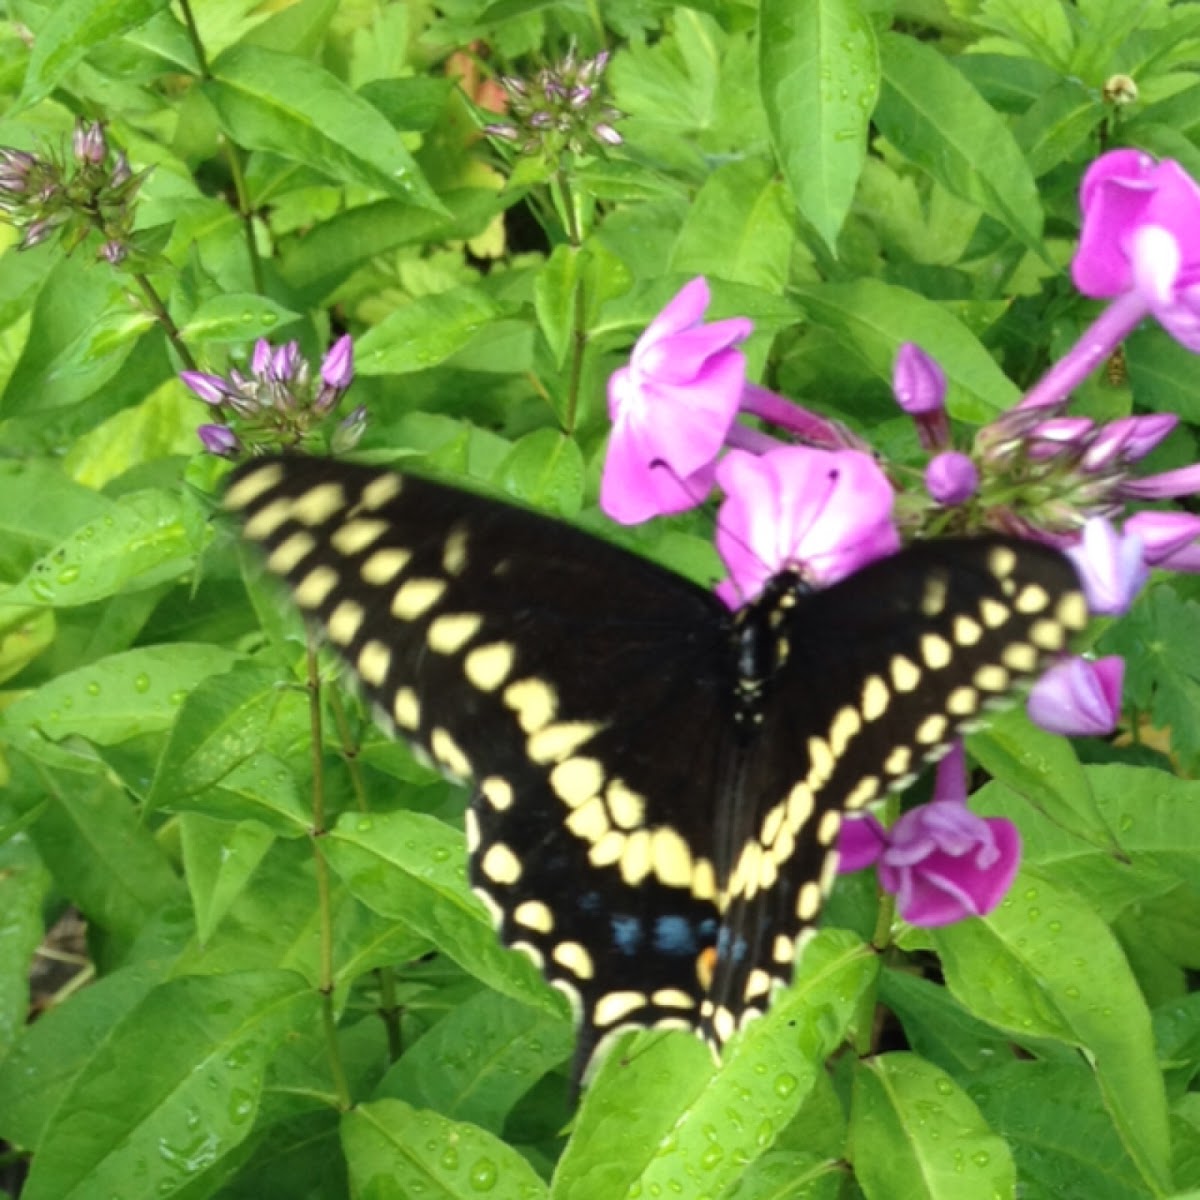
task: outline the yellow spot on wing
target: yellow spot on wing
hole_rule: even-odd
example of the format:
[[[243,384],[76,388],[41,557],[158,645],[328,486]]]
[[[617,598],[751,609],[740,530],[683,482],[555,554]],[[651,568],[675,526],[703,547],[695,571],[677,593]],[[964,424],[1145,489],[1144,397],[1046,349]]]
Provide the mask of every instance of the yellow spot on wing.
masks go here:
[[[481,691],[491,692],[503,683],[511,671],[515,657],[515,646],[506,642],[496,642],[476,647],[469,652],[464,661],[464,672],[468,680]]]
[[[245,473],[226,492],[224,502],[227,509],[237,511],[248,505],[275,486],[283,479],[284,471],[280,463],[271,463]]]
[[[401,620],[414,620],[420,617],[440,600],[446,589],[447,585],[444,580],[429,578],[414,578],[403,583],[394,595],[391,606],[391,614]]]
[[[248,519],[244,527],[245,536],[253,541],[261,541],[271,536],[292,514],[292,501],[286,497],[280,497],[268,503]]]
[[[400,476],[390,473],[379,476],[370,483],[363,489],[359,505],[363,508],[374,510],[382,506],[400,494],[402,487],[402,480]]]
[[[411,732],[417,730],[420,725],[420,708],[416,694],[411,687],[400,687],[396,692],[393,703],[393,717],[399,727]]]
[[[484,853],[480,865],[483,874],[492,881],[504,885],[514,884],[520,879],[522,872],[521,864],[514,853],[505,843],[496,842]]]
[[[456,653],[477,633],[483,622],[482,615],[475,613],[456,613],[440,615],[432,621],[428,629],[427,638],[430,649],[437,653],[448,654]]]
[[[552,959],[580,979],[589,980],[594,976],[594,965],[590,954],[582,944],[572,941],[565,941],[557,944],[551,952]]]
[[[302,608],[311,609],[317,608],[326,600],[338,583],[339,577],[338,573],[332,566],[323,565],[315,568],[306,575],[296,586],[293,593],[297,604]]]
[[[392,658],[390,649],[382,642],[372,639],[363,646],[356,661],[356,669],[366,683],[377,687],[382,685],[390,668]]]
[[[388,530],[387,522],[377,519],[356,519],[348,522],[336,530],[330,538],[331,544],[341,553],[348,555],[357,554],[371,545]]]
[[[337,645],[345,647],[351,643],[359,631],[365,618],[365,611],[362,606],[352,599],[347,598],[338,603],[326,622],[330,639]]]
[[[287,538],[268,556],[267,563],[269,569],[278,574],[288,574],[316,547],[315,539],[306,531],[296,531]]]
[[[521,728],[527,733],[532,733],[544,727],[553,718],[557,705],[557,698],[554,689],[543,680],[532,677],[517,681],[504,689],[503,698],[505,705],[516,713]]]
[[[310,526],[325,524],[335,513],[346,507],[346,495],[340,483],[332,481],[315,486],[293,501],[291,514],[294,519]]]
[[[361,578],[368,584],[379,586],[392,582],[407,566],[412,556],[410,551],[399,547],[391,547],[375,551],[363,564],[360,570]]]
[[[627,990],[608,992],[596,1002],[593,1011],[593,1022],[600,1027],[606,1027],[620,1022],[639,1009],[645,1007],[647,1000],[644,993]]]

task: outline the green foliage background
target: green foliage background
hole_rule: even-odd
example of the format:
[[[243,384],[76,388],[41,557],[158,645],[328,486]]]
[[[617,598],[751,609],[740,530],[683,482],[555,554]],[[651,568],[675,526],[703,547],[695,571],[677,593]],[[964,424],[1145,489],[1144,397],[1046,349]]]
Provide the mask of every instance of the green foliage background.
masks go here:
[[[606,429],[604,382],[649,319],[688,277],[709,276],[716,316],[753,317],[752,375],[863,432],[895,459],[920,464],[916,438],[889,398],[896,347],[916,340],[946,368],[954,418],[981,424],[1012,403],[1095,314],[1068,284],[1080,174],[1101,149],[1128,144],[1176,159],[1200,178],[1200,6],[1163,0],[880,0],[703,0],[700,4],[332,1],[13,1],[0,7],[0,145],[68,146],[75,117],[98,119],[146,179],[137,212],[137,263],[170,314],[170,330],[133,273],[51,242],[18,255],[11,230],[0,263],[0,1115],[11,1188],[26,1200],[569,1198],[1091,1200],[1200,1196],[1200,995],[1200,784],[1200,619],[1193,580],[1160,580],[1098,644],[1129,659],[1128,745],[1068,745],[1009,713],[970,746],[990,777],[974,807],[1019,823],[1026,863],[1008,901],[991,916],[933,933],[880,930],[870,879],[845,879],[791,989],[739,1039],[721,1068],[686,1034],[639,1034],[607,1059],[573,1112],[565,1079],[573,1038],[566,1009],[523,958],[502,951],[463,879],[463,797],[376,731],[329,664],[310,665],[304,631],[215,512],[223,464],[197,452],[205,407],[179,384],[180,346],[209,371],[244,362],[255,338],[297,339],[314,362],[338,331],[354,332],[358,376],[350,397],[371,414],[361,453],[463,479],[600,529],[595,499]],[[550,163],[481,137],[482,114],[449,75],[451,54],[483,77],[529,73],[570,48],[613,51],[605,78],[624,144],[606,152]],[[1129,339],[1123,367],[1083,388],[1075,410],[1101,418],[1169,410],[1185,422],[1150,464],[1158,470],[1196,460],[1200,367],[1156,328]],[[618,536],[701,580],[714,571],[705,529],[693,517]],[[86,957],[69,983],[42,983],[37,947],[70,909],[87,918]],[[1119,73],[1135,81],[1136,100],[1119,106],[1105,89]],[[328,833],[313,838],[315,780],[326,795]],[[27,1024],[33,963],[41,1015]]]

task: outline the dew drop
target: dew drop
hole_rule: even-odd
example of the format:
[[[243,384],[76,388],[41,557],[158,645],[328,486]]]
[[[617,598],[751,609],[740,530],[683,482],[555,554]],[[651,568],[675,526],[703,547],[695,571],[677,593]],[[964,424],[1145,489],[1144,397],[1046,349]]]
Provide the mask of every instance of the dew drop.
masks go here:
[[[480,1192],[493,1190],[498,1178],[498,1170],[495,1163],[487,1158],[480,1158],[472,1167],[469,1177],[469,1183],[473,1190]]]

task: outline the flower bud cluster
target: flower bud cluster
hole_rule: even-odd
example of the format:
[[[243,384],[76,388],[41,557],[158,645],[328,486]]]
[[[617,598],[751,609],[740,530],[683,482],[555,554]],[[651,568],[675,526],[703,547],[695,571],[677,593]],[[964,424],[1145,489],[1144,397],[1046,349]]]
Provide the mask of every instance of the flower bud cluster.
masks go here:
[[[316,376],[294,340],[275,348],[263,338],[255,344],[248,375],[234,368],[224,376],[198,371],[184,371],[179,376],[189,389],[213,409],[218,420],[200,425],[197,432],[206,451],[229,458],[258,450],[300,446],[329,427],[341,399],[353,380],[353,349],[350,335],[343,335],[328,351]],[[366,410],[360,407],[334,423],[327,444],[336,452],[348,451],[359,441],[366,424]]]
[[[134,174],[123,151],[113,153],[100,123],[78,121],[74,129],[70,155],[50,153],[39,155],[8,147],[0,147],[0,214],[21,232],[20,250],[29,249],[61,233],[69,251],[91,234],[98,234],[101,240],[98,255],[115,266],[125,261],[131,251],[137,194],[145,178],[145,173]]]

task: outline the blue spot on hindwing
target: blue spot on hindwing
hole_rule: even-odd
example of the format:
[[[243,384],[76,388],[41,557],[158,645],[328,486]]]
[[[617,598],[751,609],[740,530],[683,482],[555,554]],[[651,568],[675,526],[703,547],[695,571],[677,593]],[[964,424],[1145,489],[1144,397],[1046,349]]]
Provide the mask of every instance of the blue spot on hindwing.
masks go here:
[[[736,963],[742,961],[746,956],[748,947],[745,937],[740,935],[732,939],[728,927],[722,927],[719,931],[716,942],[718,957],[722,959],[729,958]]]
[[[637,953],[644,938],[644,927],[640,918],[633,916],[615,915],[610,920],[614,942],[618,950],[627,955],[633,955]]]
[[[670,915],[657,917],[654,924],[654,947],[660,953],[676,956],[694,956],[700,948],[695,924],[688,918],[680,915]]]

